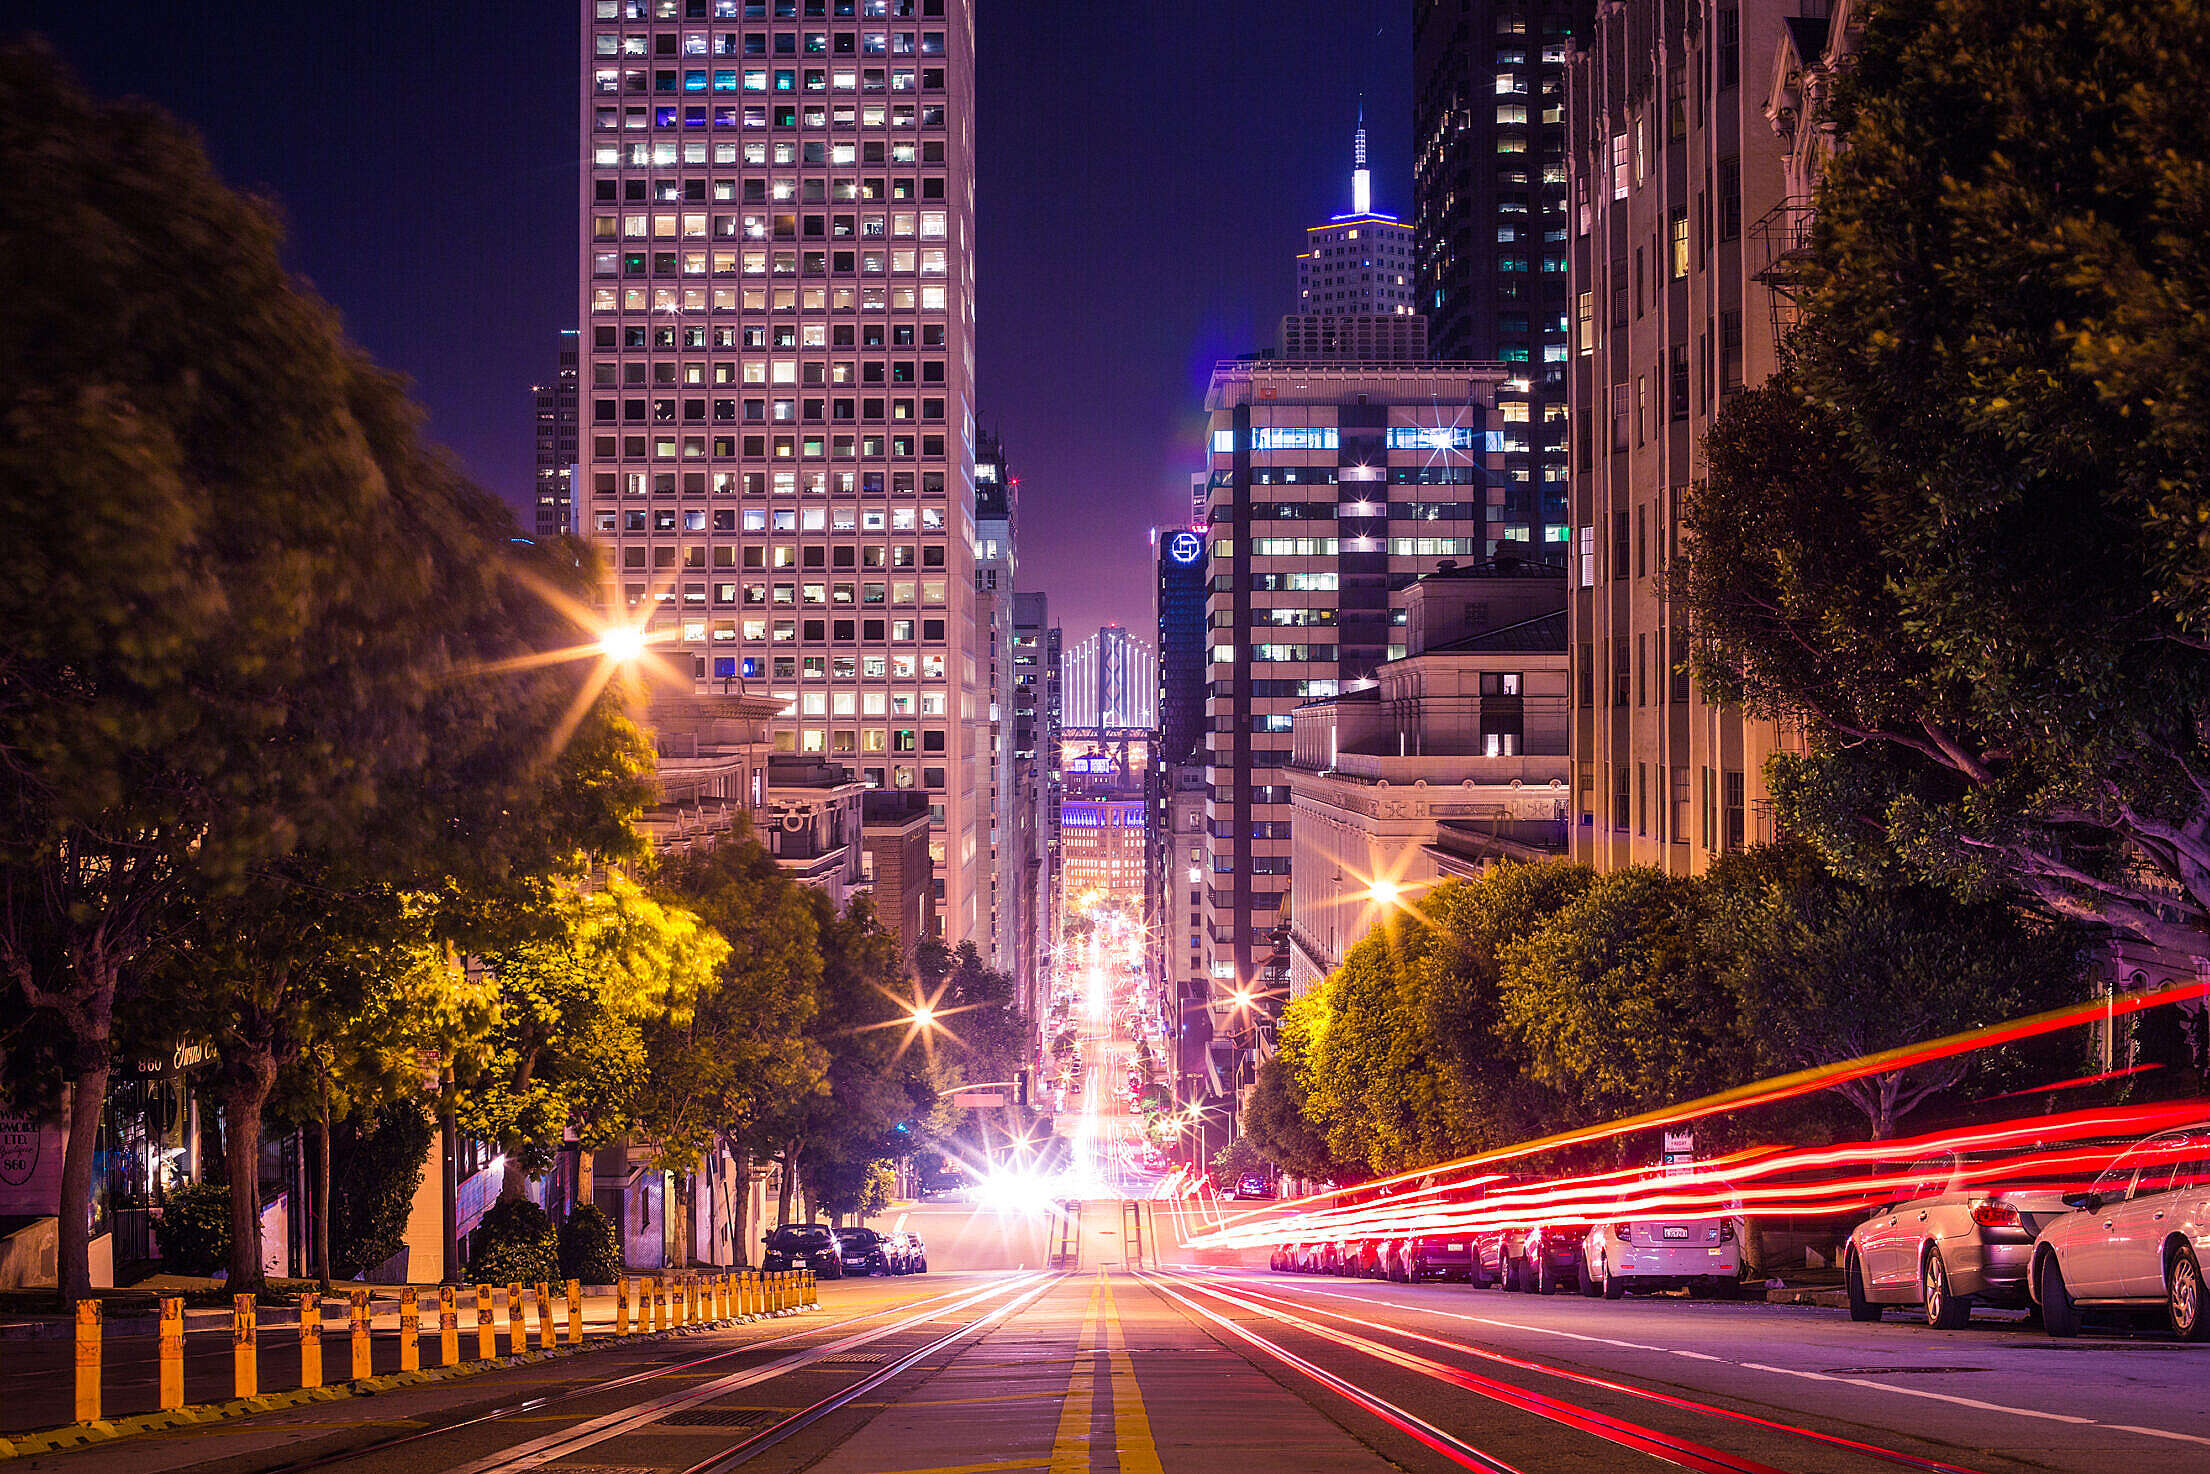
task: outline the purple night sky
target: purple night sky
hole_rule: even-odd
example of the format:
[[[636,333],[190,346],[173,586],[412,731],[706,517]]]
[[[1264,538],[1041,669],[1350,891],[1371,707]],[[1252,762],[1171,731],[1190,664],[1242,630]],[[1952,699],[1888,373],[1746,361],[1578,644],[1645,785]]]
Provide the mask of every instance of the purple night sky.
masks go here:
[[[1001,433],[1022,486],[1021,587],[1047,591],[1055,618],[1074,638],[1108,620],[1151,629],[1153,556],[1144,529],[1185,516],[1188,472],[1199,468],[1202,390],[1212,361],[1270,343],[1274,318],[1291,307],[1302,227],[1348,207],[1349,137],[1360,94],[1365,98],[1380,210],[1410,215],[1410,5],[1369,0],[1246,0],[1206,6],[1102,6],[984,0],[979,11],[980,421]],[[412,375],[438,437],[484,482],[526,510],[533,455],[529,383],[550,372],[557,330],[574,324],[578,7],[569,0],[413,9],[340,0],[309,6],[244,3],[215,10],[140,2],[122,7],[49,7],[38,26],[96,91],[145,95],[200,128],[227,179],[274,196],[292,224],[294,265],[342,310],[351,331],[379,360]]]

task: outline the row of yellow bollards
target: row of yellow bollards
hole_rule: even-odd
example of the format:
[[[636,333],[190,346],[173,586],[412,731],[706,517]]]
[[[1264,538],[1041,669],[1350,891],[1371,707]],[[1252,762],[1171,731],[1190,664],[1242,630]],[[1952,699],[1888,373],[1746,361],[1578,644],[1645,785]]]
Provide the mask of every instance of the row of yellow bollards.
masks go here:
[[[735,1271],[703,1276],[624,1278],[616,1282],[614,1336],[648,1333],[785,1314],[818,1304],[818,1283],[810,1269],[776,1272]],[[537,1348],[582,1344],[584,1337],[581,1283],[571,1279],[564,1284],[565,1331],[556,1320],[552,1285],[509,1285],[505,1291],[508,1354],[530,1350],[529,1300],[535,1298]],[[75,1418],[82,1424],[102,1418],[102,1306],[98,1300],[80,1300],[75,1321]],[[160,1299],[157,1344],[159,1410],[183,1408],[184,1309],[181,1297]],[[258,1304],[252,1295],[238,1295],[232,1303],[233,1396],[243,1399],[259,1396]],[[302,1294],[298,1302],[299,1387],[312,1390],[324,1385],[322,1301],[317,1294]],[[349,1293],[349,1380],[362,1381],[372,1376],[370,1291],[354,1290]],[[410,1372],[421,1368],[421,1307],[417,1289],[406,1286],[399,1295],[399,1371]],[[457,1286],[438,1287],[436,1309],[441,1366],[460,1361],[460,1309]],[[493,1286],[474,1286],[475,1360],[492,1360],[498,1355]],[[631,1286],[637,1286],[637,1314],[632,1325]]]

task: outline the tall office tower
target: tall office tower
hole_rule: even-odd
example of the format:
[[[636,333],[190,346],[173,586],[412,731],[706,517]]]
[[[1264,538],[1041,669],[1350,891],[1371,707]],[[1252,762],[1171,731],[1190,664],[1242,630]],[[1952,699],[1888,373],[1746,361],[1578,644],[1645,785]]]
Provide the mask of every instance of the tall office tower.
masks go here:
[[[586,528],[609,553],[613,614],[647,626],[657,649],[704,688],[739,681],[789,703],[771,731],[775,748],[848,766],[872,785],[927,794],[940,926],[948,941],[985,940],[988,753],[983,638],[976,621],[973,473],[973,23],[968,0],[583,0],[581,321],[587,421],[580,460]]]
[[[1017,971],[1017,950],[1013,938],[1019,929],[1016,875],[1018,843],[1011,831],[1016,788],[1012,645],[1017,560],[1015,542],[1018,482],[1010,473],[998,437],[985,433],[979,436],[975,468],[977,545],[976,580],[976,624],[987,650],[988,837],[985,868],[988,879],[986,960],[1003,971]]]
[[[1729,397],[1773,372],[1782,309],[1765,246],[1807,203],[1787,198],[1787,151],[1769,119],[1766,85],[1781,47],[1823,48],[1826,0],[1758,0],[1682,9],[1607,2],[1568,65],[1576,335],[1571,363],[1575,521],[1569,610],[1574,671],[1574,857],[1607,868],[1638,863],[1697,873],[1716,855],[1775,837],[1762,782],[1764,760],[1785,739],[1777,725],[1707,701],[1687,670],[1687,629],[1663,591],[1684,491],[1706,475],[1701,450],[1713,416]]]
[[[1063,681],[1063,725],[1069,728],[1151,730],[1156,724],[1157,654],[1119,625],[1107,625],[1065,654]]]
[[[1186,527],[1160,531],[1157,596],[1159,685],[1156,700],[1161,764],[1190,763],[1198,754],[1204,728],[1204,696],[1206,671],[1205,610],[1206,588],[1205,543],[1203,533]]]
[[[1366,162],[1366,138],[1362,115],[1355,138],[1351,212],[1307,229],[1307,247],[1298,257],[1298,310],[1281,318],[1274,356],[1286,359],[1370,362],[1426,359],[1428,325],[1415,306],[1413,231],[1393,216],[1373,210],[1371,175]]]
[[[1049,979],[1058,858],[1053,846],[1057,797],[1054,786],[1059,740],[1053,716],[1050,661],[1051,634],[1047,596],[1039,591],[1012,594],[1012,725],[1015,754],[1015,784],[1011,818],[1000,821],[1013,835],[1018,864],[1014,916],[1016,965],[1013,969],[1032,1017],[1040,1018]]]
[[[555,377],[533,387],[535,418],[535,534],[540,540],[575,532],[572,510],[572,480],[578,457],[578,334],[573,330],[561,330]]]
[[[1531,556],[1559,563],[1568,539],[1566,366],[1569,336],[1567,171],[1565,158],[1564,65],[1571,36],[1585,29],[1590,0],[1418,0],[1414,21],[1415,99],[1415,211],[1419,307],[1430,318],[1429,341],[1438,358],[1504,362],[1513,375],[1501,399],[1507,438],[1504,534],[1529,543]]]
[[[1503,490],[1504,439],[1496,405],[1505,375],[1493,365],[1444,363],[1359,365],[1238,360],[1216,366],[1207,399],[1210,458],[1207,723],[1209,747],[1205,935],[1215,1005],[1245,989],[1279,1005],[1289,980],[1284,907],[1289,884],[1290,712],[1304,701],[1371,683],[1381,662],[1404,654],[1402,588],[1447,560],[1476,561],[1491,557]]]

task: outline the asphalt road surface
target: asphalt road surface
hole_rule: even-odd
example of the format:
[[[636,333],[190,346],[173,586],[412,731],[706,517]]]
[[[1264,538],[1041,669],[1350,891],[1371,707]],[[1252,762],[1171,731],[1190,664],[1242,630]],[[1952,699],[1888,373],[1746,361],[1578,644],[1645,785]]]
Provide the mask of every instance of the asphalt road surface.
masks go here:
[[[569,1359],[16,1461],[25,1470],[393,1471],[397,1474],[713,1474],[725,1469],[933,1474],[1435,1470],[1605,1471],[1680,1468],[1726,1474],[2069,1470],[2147,1474],[2210,1469],[2210,1350],[2119,1327],[2061,1344],[2006,1318],[1947,1333],[1912,1324],[1853,1325],[1838,1311],[1656,1297],[1618,1302],[1322,1278],[1192,1261],[1179,1242],[1212,1210],[1098,1200],[1066,1220],[947,1206],[925,1210],[935,1273],[824,1284],[818,1310],[651,1342],[623,1341]],[[1046,1243],[1072,1245],[1071,1263],[1049,1270],[1029,1256]],[[956,1245],[967,1269],[941,1273],[936,1244]]]

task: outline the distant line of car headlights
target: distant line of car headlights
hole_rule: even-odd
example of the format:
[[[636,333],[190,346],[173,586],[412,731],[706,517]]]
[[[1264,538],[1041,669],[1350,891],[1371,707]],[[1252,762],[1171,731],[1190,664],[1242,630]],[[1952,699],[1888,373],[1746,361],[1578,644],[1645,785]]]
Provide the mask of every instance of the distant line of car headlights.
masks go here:
[[[1632,1291],[1679,1289],[1730,1297],[1739,1293],[1743,1263],[1733,1223],[1746,1210],[1835,1215],[1874,1209],[1851,1233],[1843,1253],[1843,1285],[1853,1320],[1875,1322],[1890,1308],[1914,1307],[1932,1327],[1960,1329],[1976,1304],[2029,1309],[2055,1337],[2077,1335],[2084,1309],[2160,1310],[2171,1333],[2185,1340],[2210,1339],[2210,1295],[2202,1268],[2210,1259],[2210,1121],[2194,1119],[2123,1148],[2080,1138],[2117,1120],[2164,1126],[2202,1108],[2198,1104],[2073,1113],[1919,1139],[1929,1150],[1900,1175],[1856,1170],[1900,1156],[1899,1143],[1866,1143],[1811,1152],[1743,1153],[1674,1178],[1617,1172],[1552,1184],[1511,1183],[1495,1176],[1450,1183],[1290,1221],[1312,1235],[1273,1245],[1270,1268],[1411,1282],[1436,1278],[1538,1293],[1568,1290],[1615,1299]],[[1742,1179],[1812,1164],[1852,1168],[1846,1177],[1773,1188],[1744,1188]],[[1514,1211],[1555,1219],[1551,1224],[1509,1223]],[[1602,1188],[1617,1208],[1604,1214]]]

